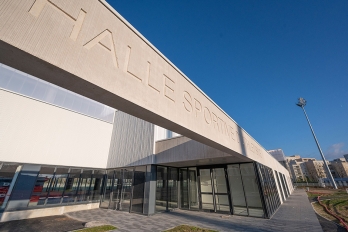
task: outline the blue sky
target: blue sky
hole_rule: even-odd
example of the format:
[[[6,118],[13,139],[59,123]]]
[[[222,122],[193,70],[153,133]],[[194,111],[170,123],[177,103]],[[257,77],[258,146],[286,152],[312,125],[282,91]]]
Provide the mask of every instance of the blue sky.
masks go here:
[[[324,153],[328,159],[336,158],[348,153],[348,0],[322,1],[229,1],[149,0],[107,0],[115,9],[195,83],[266,149],[282,148],[287,156],[298,154],[304,157],[320,157],[302,110],[295,105],[298,97],[304,97],[307,101],[306,109]]]

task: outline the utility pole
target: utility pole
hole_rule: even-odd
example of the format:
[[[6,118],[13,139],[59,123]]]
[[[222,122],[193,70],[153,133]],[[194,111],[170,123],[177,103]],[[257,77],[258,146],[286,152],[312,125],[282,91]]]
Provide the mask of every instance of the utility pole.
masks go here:
[[[327,176],[328,176],[331,182],[333,187],[336,189],[337,189],[337,186],[335,182],[328,166],[325,158],[318,141],[315,134],[308,117],[304,108],[305,104],[306,106],[306,101],[304,98],[300,98],[299,97],[298,102],[296,105],[302,108],[308,123],[315,141],[322,158],[322,159],[324,163],[325,168],[327,172]]]

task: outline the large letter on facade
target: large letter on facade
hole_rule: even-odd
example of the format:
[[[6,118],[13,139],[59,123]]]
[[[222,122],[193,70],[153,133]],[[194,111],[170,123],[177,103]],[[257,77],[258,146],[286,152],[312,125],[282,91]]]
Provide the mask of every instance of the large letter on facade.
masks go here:
[[[112,32],[108,30],[104,30],[104,31],[95,37],[84,45],[85,48],[90,49],[99,43],[100,45],[110,52],[113,60],[113,62],[116,68],[118,67],[116,53],[113,39]]]
[[[60,11],[68,18],[73,20],[74,21],[74,25],[70,35],[70,38],[75,41],[76,41],[77,38],[82,26],[86,13],[82,8],[79,13],[79,14],[77,19],[76,19],[62,9],[60,8],[56,5],[52,3],[48,0],[36,0],[32,6],[29,11],[33,16],[38,17],[42,11],[46,3],[50,5],[56,9]]]

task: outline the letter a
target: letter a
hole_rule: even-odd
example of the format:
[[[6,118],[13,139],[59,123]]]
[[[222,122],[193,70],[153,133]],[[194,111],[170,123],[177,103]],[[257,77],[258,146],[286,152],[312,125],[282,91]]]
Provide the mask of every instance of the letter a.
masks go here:
[[[111,54],[113,61],[114,64],[116,68],[118,67],[117,58],[112,34],[113,33],[108,30],[106,30],[101,33],[85,44],[84,47],[88,49],[88,50],[90,49],[99,43],[102,46],[108,50]]]

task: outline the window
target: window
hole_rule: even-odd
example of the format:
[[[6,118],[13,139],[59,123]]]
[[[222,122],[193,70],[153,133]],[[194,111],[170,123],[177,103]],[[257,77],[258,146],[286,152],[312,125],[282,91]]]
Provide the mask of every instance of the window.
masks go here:
[[[42,166],[33,189],[32,192],[28,206],[29,207],[40,205],[45,205],[47,197],[48,197],[49,190],[54,178],[54,172],[55,168],[53,167],[48,167]]]

